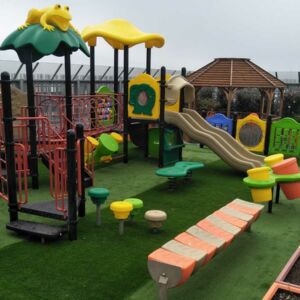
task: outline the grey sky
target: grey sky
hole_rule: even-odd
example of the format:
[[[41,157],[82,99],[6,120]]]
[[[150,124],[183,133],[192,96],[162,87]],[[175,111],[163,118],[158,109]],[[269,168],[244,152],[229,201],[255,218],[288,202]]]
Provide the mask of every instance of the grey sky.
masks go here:
[[[159,67],[163,65],[173,69],[185,66],[189,69],[195,69],[204,65],[216,57],[249,57],[255,62],[268,70],[289,71],[300,71],[300,0],[294,0],[154,0],[150,1],[138,0],[72,0],[57,1],[39,0],[0,0],[1,7],[0,30],[0,41],[25,21],[28,10],[33,7],[41,8],[58,3],[70,6],[70,10],[73,17],[73,23],[80,31],[87,25],[98,24],[113,18],[125,18],[132,22],[143,31],[160,33],[165,37],[166,43],[164,47],[153,51],[152,67]],[[96,64],[112,65],[113,52],[110,47],[100,40],[96,49]],[[145,63],[145,50],[143,46],[138,46],[130,50],[130,65],[143,67]],[[72,56],[72,63],[88,63],[88,58],[81,54],[76,54]],[[18,59],[14,51],[2,51],[0,55],[0,59]],[[41,61],[61,61],[62,59],[49,56]]]

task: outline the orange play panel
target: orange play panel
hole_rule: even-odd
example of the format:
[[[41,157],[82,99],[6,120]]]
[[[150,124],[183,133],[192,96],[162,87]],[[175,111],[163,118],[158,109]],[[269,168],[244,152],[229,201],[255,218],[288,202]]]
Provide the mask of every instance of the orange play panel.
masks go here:
[[[218,248],[201,240],[185,232],[183,232],[175,237],[174,239],[177,241],[194,248],[197,248],[206,252],[207,254],[207,256],[204,262],[204,264],[208,262],[215,254]]]
[[[181,269],[182,278],[180,282],[178,283],[180,284],[184,283],[191,275],[194,269],[195,265],[195,260],[166,250],[162,248],[160,248],[148,255],[148,260],[152,260],[156,261],[175,266]]]

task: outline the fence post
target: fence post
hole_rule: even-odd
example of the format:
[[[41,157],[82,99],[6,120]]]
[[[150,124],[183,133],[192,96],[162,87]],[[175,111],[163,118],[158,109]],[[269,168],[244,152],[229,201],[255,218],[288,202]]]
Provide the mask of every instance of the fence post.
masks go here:
[[[80,201],[78,211],[78,213],[80,217],[84,217],[85,215],[85,200],[86,202],[85,195],[85,188],[84,175],[85,171],[84,164],[85,164],[84,159],[84,140],[85,142],[84,135],[84,128],[83,124],[79,123],[77,124],[76,125],[76,137],[80,142],[80,169],[81,177],[80,175],[81,181],[81,191],[79,191],[80,195]],[[77,164],[78,166],[78,161]]]
[[[3,115],[3,119],[5,135],[5,143],[6,165],[7,174],[8,194],[8,201],[10,220],[12,222],[18,220],[18,214],[17,189],[16,179],[15,160],[14,146],[13,127],[12,109],[11,100],[10,74],[4,71],[1,75],[1,89],[2,95]]]
[[[68,202],[68,234],[69,240],[77,240],[77,214],[76,187],[76,176],[73,175],[76,174],[76,143],[75,134],[74,130],[70,129],[67,132],[67,180]]]
[[[268,155],[269,151],[270,136],[271,132],[272,122],[272,117],[270,114],[267,118],[266,125],[266,132],[264,148],[264,155]]]

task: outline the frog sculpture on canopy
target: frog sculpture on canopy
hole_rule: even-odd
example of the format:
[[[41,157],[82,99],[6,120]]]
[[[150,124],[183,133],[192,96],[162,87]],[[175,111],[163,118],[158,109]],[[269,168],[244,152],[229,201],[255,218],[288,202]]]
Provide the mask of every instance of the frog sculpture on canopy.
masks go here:
[[[26,20],[24,24],[18,27],[19,30],[22,30],[26,28],[30,25],[36,24],[40,24],[44,30],[53,31],[55,30],[55,27],[62,31],[66,32],[69,28],[73,30],[80,35],[79,33],[70,22],[73,19],[69,11],[69,7],[67,6],[62,7],[60,4],[56,4],[56,5],[42,9],[38,9],[34,8],[29,11]]]

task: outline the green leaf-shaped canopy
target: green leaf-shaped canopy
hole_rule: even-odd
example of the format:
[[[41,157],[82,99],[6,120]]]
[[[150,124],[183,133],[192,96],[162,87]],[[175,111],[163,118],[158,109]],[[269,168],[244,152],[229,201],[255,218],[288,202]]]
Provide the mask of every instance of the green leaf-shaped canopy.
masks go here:
[[[65,32],[58,29],[51,31],[44,30],[39,24],[29,25],[27,28],[21,30],[17,30],[11,33],[3,42],[0,48],[2,50],[12,49],[16,51],[22,63],[26,63],[26,57],[31,50],[32,54],[32,61],[34,62],[47,55],[64,56],[66,52],[73,52],[79,49],[89,57],[89,52],[85,43],[82,39],[81,36],[71,29]]]

